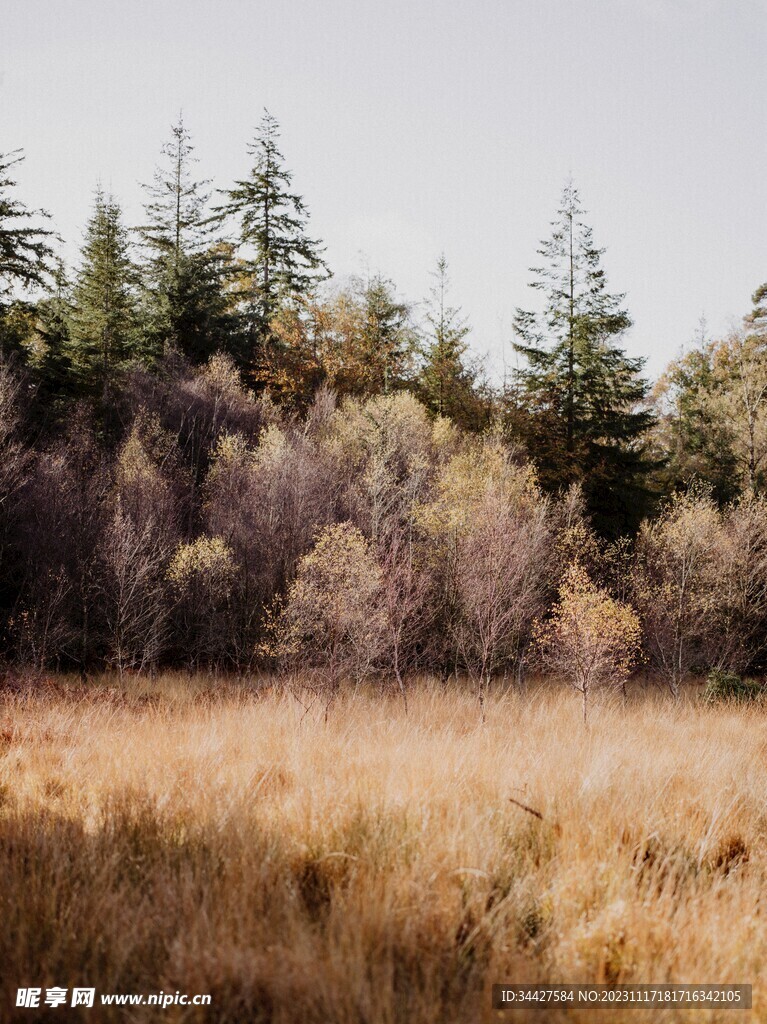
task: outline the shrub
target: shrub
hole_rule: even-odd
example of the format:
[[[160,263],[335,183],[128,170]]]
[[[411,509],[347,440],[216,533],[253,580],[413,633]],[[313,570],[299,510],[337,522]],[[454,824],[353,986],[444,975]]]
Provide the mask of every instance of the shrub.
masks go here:
[[[736,673],[719,670],[712,670],[707,677],[707,684],[703,694],[703,700],[709,703],[731,702],[742,703],[747,702],[761,698],[765,692],[765,686],[757,680],[749,678],[743,678]]]

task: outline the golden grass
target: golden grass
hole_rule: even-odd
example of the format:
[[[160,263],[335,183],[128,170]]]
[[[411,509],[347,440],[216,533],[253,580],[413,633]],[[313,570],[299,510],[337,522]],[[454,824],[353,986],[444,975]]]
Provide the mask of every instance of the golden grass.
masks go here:
[[[7,694],[0,701],[0,1020],[45,1019],[13,1005],[17,985],[95,985],[101,992],[211,992],[213,1010],[55,1010],[49,1019],[376,1024],[520,1020],[520,1012],[492,1014],[489,989],[493,982],[752,982],[754,1013],[598,1011],[596,1020],[767,1020],[767,937],[762,900],[767,874],[767,716],[760,708],[713,708],[643,696],[622,705],[598,705],[586,730],[575,695],[556,689],[491,695],[484,727],[471,694],[425,685],[413,692],[407,717],[399,701],[362,690],[337,702],[327,721],[274,689],[260,696],[222,683],[218,689],[170,676],[153,683]],[[592,1013],[533,1012],[537,1022],[594,1018]],[[510,797],[539,811],[543,820],[521,809]]]

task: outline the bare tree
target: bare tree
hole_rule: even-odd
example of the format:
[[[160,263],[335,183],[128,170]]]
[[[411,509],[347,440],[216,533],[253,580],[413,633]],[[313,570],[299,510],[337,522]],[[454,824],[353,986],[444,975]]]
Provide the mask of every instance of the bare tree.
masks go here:
[[[168,561],[169,547],[150,519],[139,527],[123,510],[118,499],[117,508],[105,532],[100,552],[107,572],[104,589],[106,625],[109,661],[116,666],[121,675],[127,669],[143,670],[155,666],[165,646],[168,630],[168,614],[163,577]]]
[[[550,562],[551,538],[548,519],[548,504],[537,496],[515,502],[491,486],[460,543],[458,581],[460,611],[456,624],[456,639],[465,664],[477,682],[479,703],[484,720],[485,695],[493,674],[503,665],[518,662],[521,658],[535,618],[543,611],[548,587],[547,566]]]
[[[637,542],[637,558],[631,590],[631,601],[640,613],[647,649],[652,665],[667,684],[675,698],[679,696],[681,683],[690,670],[705,661],[705,652],[716,623],[716,586],[714,578],[714,557],[721,529],[721,517],[713,501],[706,492],[693,490],[673,499],[655,521],[643,523]]]
[[[250,445],[242,435],[222,435],[215,449],[212,467],[206,483],[204,513],[209,532],[223,538],[233,551],[238,568],[232,594],[233,635],[240,659],[246,661],[252,658],[260,633],[264,611],[277,595],[283,595],[294,577],[298,559],[310,550],[317,530],[334,519],[336,514],[338,483],[334,464],[315,439],[309,423],[304,429],[296,425],[271,426],[263,432],[258,446]]]
[[[709,588],[712,600],[711,627],[706,630],[704,651],[706,667],[735,672],[742,672],[764,651],[767,644],[767,501],[749,492],[738,501],[724,510],[713,548]]]
[[[479,702],[484,717],[485,694],[492,675],[500,668],[521,662],[533,622],[545,606],[556,566],[549,502],[540,495],[531,467],[520,463],[499,437],[494,436],[468,443],[440,469],[432,501],[422,506],[419,517],[431,541],[441,595],[438,619],[456,654],[476,682]]]
[[[109,512],[111,481],[106,459],[96,440],[87,412],[78,408],[72,417],[65,437],[50,449],[39,454],[19,498],[20,510],[16,541],[23,569],[16,619],[25,614],[29,628],[40,628],[43,632],[33,647],[56,661],[63,659],[77,666],[83,674],[102,649],[104,628],[99,557],[100,541]]]
[[[11,507],[31,468],[32,454],[20,438],[21,379],[13,372],[6,359],[0,359],[0,565],[3,563],[11,518]]]
[[[428,644],[428,632],[434,621],[437,604],[434,590],[435,582],[423,540],[416,533],[412,521],[402,528],[398,523],[388,530],[384,539],[379,541],[378,558],[382,576],[382,605],[385,615],[386,657],[391,658],[391,667],[407,712],[407,694],[404,675],[415,663],[420,650]]]

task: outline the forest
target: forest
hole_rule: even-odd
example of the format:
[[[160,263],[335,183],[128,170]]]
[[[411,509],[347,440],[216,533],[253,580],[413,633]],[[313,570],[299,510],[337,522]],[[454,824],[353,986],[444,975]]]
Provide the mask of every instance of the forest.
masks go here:
[[[507,296],[514,315],[504,378],[493,377],[451,286],[447,256],[437,255],[429,295],[404,298],[384,272],[334,278],[281,148],[279,123],[265,112],[232,183],[200,180],[191,133],[180,118],[147,174],[142,223],[128,223],[118,198],[97,187],[78,257],[24,188],[21,151],[0,156],[0,959],[2,1021],[156,1022],[158,1013],[174,1024],[497,1024],[494,985],[753,985],[753,1020],[765,1020],[767,933],[761,920],[767,881],[764,723],[767,664],[767,284],[726,336],[672,339],[677,354],[655,382],[628,352],[632,322],[625,293],[613,292],[577,186],[567,181],[531,262],[529,294]],[[651,1009],[651,1020],[733,1020],[729,1006]],[[508,1019],[561,1022],[584,1018],[576,1006],[515,1009]],[[602,1015],[613,1024],[637,1020],[634,1007],[615,1002]]]
[[[451,294],[448,260],[437,258],[430,295],[410,302],[382,272],[335,282],[280,148],[278,122],[266,111],[243,157],[244,177],[223,188],[196,177],[193,138],[179,117],[145,191],[144,223],[126,225],[118,198],[97,188],[77,263],[64,265],[54,220],[24,197],[17,182],[21,152],[0,156],[0,590],[2,651],[9,670],[140,673],[182,667],[228,673],[301,669],[328,706],[345,680],[380,679],[407,701],[409,681],[420,674],[471,679],[482,704],[494,677],[522,683],[530,671],[554,672],[572,681],[584,702],[601,686],[619,687],[639,667],[676,697],[690,675],[748,689],[739,677],[763,672],[767,636],[767,284],[727,337],[709,338],[705,325],[653,384],[623,346],[632,320],[623,294],[612,292],[577,189],[568,182],[531,269],[531,300],[519,295],[509,347],[515,367],[494,383],[470,346],[470,325]]]

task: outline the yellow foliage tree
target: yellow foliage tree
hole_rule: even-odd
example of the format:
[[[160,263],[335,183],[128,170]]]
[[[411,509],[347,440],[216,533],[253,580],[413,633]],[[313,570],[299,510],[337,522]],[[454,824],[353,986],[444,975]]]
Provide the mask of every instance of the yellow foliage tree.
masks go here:
[[[167,576],[175,600],[174,615],[185,653],[191,665],[196,666],[201,662],[218,665],[226,656],[229,637],[229,601],[237,566],[231,549],[221,537],[202,536],[190,543],[183,543],[178,546],[169,565]]]
[[[277,644],[274,652],[285,661],[320,668],[327,709],[336,695],[341,681],[346,676],[363,677],[382,648],[385,627],[381,572],[364,536],[349,522],[328,526],[321,532],[313,549],[300,559],[295,579],[288,592],[286,604],[276,624]]]
[[[600,688],[621,687],[639,659],[641,643],[641,629],[638,616],[629,605],[616,601],[605,591],[595,585],[581,566],[575,562],[568,570],[560,588],[559,599],[552,612],[550,620],[536,628],[536,644],[547,667],[563,676],[582,696],[583,721],[587,721],[590,696]]]

